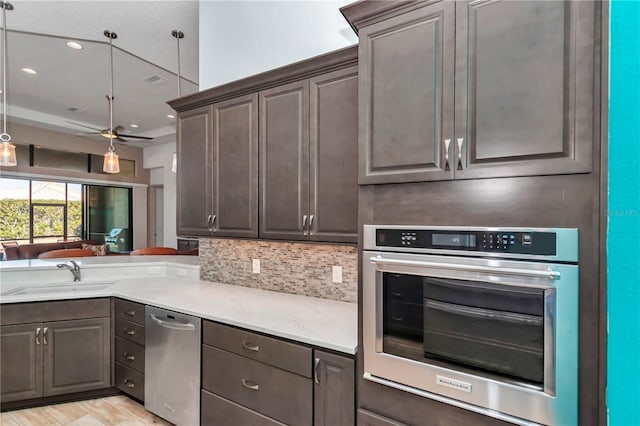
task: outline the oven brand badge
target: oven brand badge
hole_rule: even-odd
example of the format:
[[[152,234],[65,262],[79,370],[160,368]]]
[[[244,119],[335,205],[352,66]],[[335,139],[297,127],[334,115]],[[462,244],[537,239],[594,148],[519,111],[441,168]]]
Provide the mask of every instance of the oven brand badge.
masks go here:
[[[436,384],[465,392],[470,393],[472,392],[472,386],[471,384],[452,379],[438,375],[436,377]]]

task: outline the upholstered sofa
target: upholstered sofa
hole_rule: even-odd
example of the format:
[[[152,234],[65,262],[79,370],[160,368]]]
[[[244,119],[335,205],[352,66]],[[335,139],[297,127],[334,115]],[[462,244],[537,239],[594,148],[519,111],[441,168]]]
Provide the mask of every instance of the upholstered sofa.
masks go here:
[[[5,260],[36,259],[41,253],[54,250],[67,249],[81,249],[83,243],[92,244],[96,243],[92,241],[68,241],[70,242],[48,243],[26,244],[14,246],[4,246]],[[108,253],[111,254],[118,254],[116,253]]]

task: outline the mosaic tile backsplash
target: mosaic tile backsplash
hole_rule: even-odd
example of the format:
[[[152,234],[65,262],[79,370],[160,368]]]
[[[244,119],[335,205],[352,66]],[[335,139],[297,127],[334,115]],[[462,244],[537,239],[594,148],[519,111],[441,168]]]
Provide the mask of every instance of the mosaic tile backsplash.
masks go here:
[[[223,283],[348,302],[357,302],[357,248],[353,246],[329,245],[266,241],[201,238],[199,242],[200,271],[201,279]],[[342,266],[342,283],[332,283],[332,266]],[[260,259],[260,274],[252,273],[252,259]]]

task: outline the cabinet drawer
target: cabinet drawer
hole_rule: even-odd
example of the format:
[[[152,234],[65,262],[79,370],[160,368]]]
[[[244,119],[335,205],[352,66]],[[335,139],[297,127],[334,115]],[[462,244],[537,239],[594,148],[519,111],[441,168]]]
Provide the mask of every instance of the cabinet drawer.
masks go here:
[[[273,338],[208,321],[205,321],[203,331],[203,343],[237,354],[310,378],[312,377],[312,356],[310,348]]]
[[[116,319],[116,335],[123,338],[139,344],[144,346],[145,340],[145,330],[144,326],[128,321],[121,319]]]
[[[250,359],[208,346],[204,344],[202,357],[203,367],[203,388],[249,408],[288,424],[297,425],[312,425],[312,380]]]
[[[116,337],[115,341],[116,361],[121,364],[144,373],[145,361],[145,347],[139,344],[127,340],[120,337]]]
[[[145,306],[141,304],[120,299],[115,299],[115,312],[116,318],[119,318],[134,322],[144,326],[145,324]]]
[[[89,299],[58,301],[27,303],[3,304],[0,310],[0,324],[5,325],[30,323],[41,322],[48,322],[68,320],[111,317],[111,306],[109,298],[101,298],[99,299]]]
[[[367,411],[368,410],[359,409],[357,415],[357,422],[358,426],[407,426],[404,424],[396,421],[379,415],[375,413]]]
[[[284,426],[284,424],[226,399],[202,390],[201,393],[201,425],[234,426],[241,425],[264,426],[274,426],[279,425]]]
[[[144,400],[144,374],[136,371],[120,364],[116,363],[115,365],[116,369],[116,387],[126,393],[142,401]]]

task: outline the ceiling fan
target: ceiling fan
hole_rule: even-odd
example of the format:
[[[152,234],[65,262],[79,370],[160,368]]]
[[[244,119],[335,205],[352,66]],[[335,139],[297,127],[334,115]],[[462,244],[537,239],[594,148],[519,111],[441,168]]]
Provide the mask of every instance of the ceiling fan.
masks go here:
[[[94,130],[94,132],[76,132],[76,134],[81,135],[101,135],[108,139],[112,138],[117,141],[123,142],[127,142],[127,139],[151,140],[155,139],[151,137],[132,135],[124,134],[120,133],[125,130],[125,127],[119,125],[113,128],[113,132],[109,132],[109,129],[101,129],[85,125],[75,122],[65,120],[65,122],[72,124],[76,126],[82,127]]]

